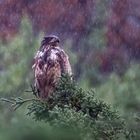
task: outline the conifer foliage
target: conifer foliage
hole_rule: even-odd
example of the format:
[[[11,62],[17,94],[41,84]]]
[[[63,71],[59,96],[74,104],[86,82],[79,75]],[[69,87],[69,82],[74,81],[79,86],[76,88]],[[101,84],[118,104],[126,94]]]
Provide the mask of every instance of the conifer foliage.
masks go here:
[[[1,100],[6,102],[11,103],[15,110],[25,103],[30,103],[26,106],[28,110],[27,115],[32,116],[35,121],[43,121],[46,123],[51,125],[52,127],[57,128],[62,130],[65,128],[69,130],[71,130],[75,133],[77,133],[77,136],[82,140],[102,139],[110,140],[121,138],[126,139],[130,138],[134,136],[134,132],[132,131],[127,130],[125,123],[122,118],[121,118],[117,112],[112,110],[111,107],[102,101],[96,99],[94,95],[95,95],[95,91],[85,91],[81,88],[79,88],[75,81],[70,77],[67,75],[62,75],[58,84],[57,85],[55,90],[53,94],[46,99],[43,100],[38,98],[27,99],[23,99],[19,97],[18,98],[4,99],[2,98]],[[33,95],[36,95],[36,89],[32,88]]]
[[[50,97],[43,101],[39,100],[33,100],[28,106],[28,111],[27,115],[31,115],[36,121],[42,121],[42,120],[56,127],[61,127],[69,128],[75,131],[79,130],[78,131],[81,137],[85,139],[93,139],[91,138],[100,139],[98,138],[107,139],[115,139],[119,137],[120,136],[126,137],[126,133],[125,126],[123,121],[119,116],[117,112],[111,110],[111,107],[103,102],[96,99],[95,99],[94,95],[94,91],[87,92],[77,86],[77,85],[69,76],[65,75],[63,75],[58,84],[55,91]]]
[[[58,84],[57,85],[55,90],[53,94],[46,99],[43,100],[38,98],[28,99],[25,100],[19,97],[14,99],[14,98],[9,99],[11,100],[6,99],[2,99],[2,101],[7,101],[5,102],[11,103],[15,110],[25,103],[30,103],[26,106],[28,110],[27,115],[32,116],[35,121],[43,121],[48,124],[55,128],[59,129],[67,128],[65,129],[71,130],[75,133],[77,133],[77,135],[81,140],[104,139],[110,140],[121,138],[126,139],[130,138],[135,135],[133,131],[128,131],[126,128],[125,123],[122,118],[121,118],[117,112],[112,110],[111,107],[102,101],[95,98],[95,92],[93,91],[85,91],[81,88],[79,88],[75,81],[70,77],[67,75],[62,75]],[[32,87],[32,91],[35,96],[36,94],[36,90]]]

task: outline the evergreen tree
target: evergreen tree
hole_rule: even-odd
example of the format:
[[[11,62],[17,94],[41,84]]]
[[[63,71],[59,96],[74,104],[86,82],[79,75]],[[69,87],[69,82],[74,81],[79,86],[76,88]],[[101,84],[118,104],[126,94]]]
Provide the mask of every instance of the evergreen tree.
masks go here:
[[[26,102],[31,101],[31,103],[27,105],[28,111],[27,115],[31,115],[36,121],[43,121],[47,123],[48,123],[56,128],[65,128],[69,130],[71,130],[79,135],[80,138],[85,140],[85,139],[89,140],[96,139],[115,139],[122,138],[131,137],[133,133],[126,130],[124,121],[122,119],[118,114],[116,111],[112,111],[111,107],[103,102],[104,101],[97,100],[94,95],[94,91],[89,91],[87,92],[80,88],[78,86],[69,76],[65,75],[63,75],[58,84],[53,94],[50,96],[45,100],[41,100],[37,98],[24,100],[21,98],[13,99],[15,100],[11,102],[14,103],[15,109],[16,109],[21,105]],[[32,91],[35,95],[36,90],[32,89]]]

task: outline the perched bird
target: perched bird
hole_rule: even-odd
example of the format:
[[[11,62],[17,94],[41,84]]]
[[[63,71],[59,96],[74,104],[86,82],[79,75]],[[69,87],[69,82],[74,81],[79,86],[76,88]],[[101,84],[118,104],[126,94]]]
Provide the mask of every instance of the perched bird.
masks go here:
[[[60,40],[57,36],[53,35],[48,35],[50,36],[45,36],[41,43],[41,45],[34,58],[34,63],[32,67],[34,71],[35,81],[35,88],[37,89],[38,93],[38,97],[44,99],[48,97],[54,90],[62,74],[67,74],[71,76],[72,74],[71,66],[69,60],[68,56],[60,46],[59,44],[60,42]]]

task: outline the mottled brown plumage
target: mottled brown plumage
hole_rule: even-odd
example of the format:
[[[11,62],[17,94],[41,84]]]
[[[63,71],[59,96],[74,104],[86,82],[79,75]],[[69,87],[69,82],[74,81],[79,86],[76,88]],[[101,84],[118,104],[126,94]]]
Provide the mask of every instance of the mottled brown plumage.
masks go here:
[[[33,67],[35,79],[35,86],[38,91],[38,97],[42,98],[43,99],[47,98],[54,90],[59,80],[59,79],[63,73],[66,74],[72,75],[71,68],[67,54],[60,48],[59,43],[60,41],[58,37],[53,35],[49,35],[51,36],[44,37],[44,38],[38,51],[35,56],[35,61]]]

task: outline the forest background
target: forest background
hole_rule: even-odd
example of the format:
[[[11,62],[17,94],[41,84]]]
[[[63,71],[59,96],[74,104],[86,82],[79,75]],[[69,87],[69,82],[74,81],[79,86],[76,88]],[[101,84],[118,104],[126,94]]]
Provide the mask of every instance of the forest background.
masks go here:
[[[140,6],[140,0],[68,0],[67,1],[61,0],[60,1],[54,0],[0,0],[0,97],[5,97],[5,98],[21,96],[27,98],[32,97],[31,93],[26,93],[25,90],[29,89],[32,82],[33,84],[33,74],[32,70],[33,58],[35,53],[39,47],[42,37],[46,34],[55,34],[60,36],[62,48],[68,53],[72,67],[75,79],[79,86],[83,88],[84,90],[95,89],[96,92],[95,97],[111,105],[114,109],[118,110],[119,114],[124,118],[127,123],[127,128],[132,129],[137,131],[140,130],[140,73],[139,71],[140,67]],[[16,139],[20,138],[23,139],[33,137],[34,133],[41,130],[46,135],[53,139],[51,130],[49,125],[46,125],[42,122],[34,122],[31,118],[26,116],[26,110],[24,106],[15,112],[6,104],[0,103],[0,140],[8,140],[12,137]],[[138,135],[135,139],[139,139]]]

